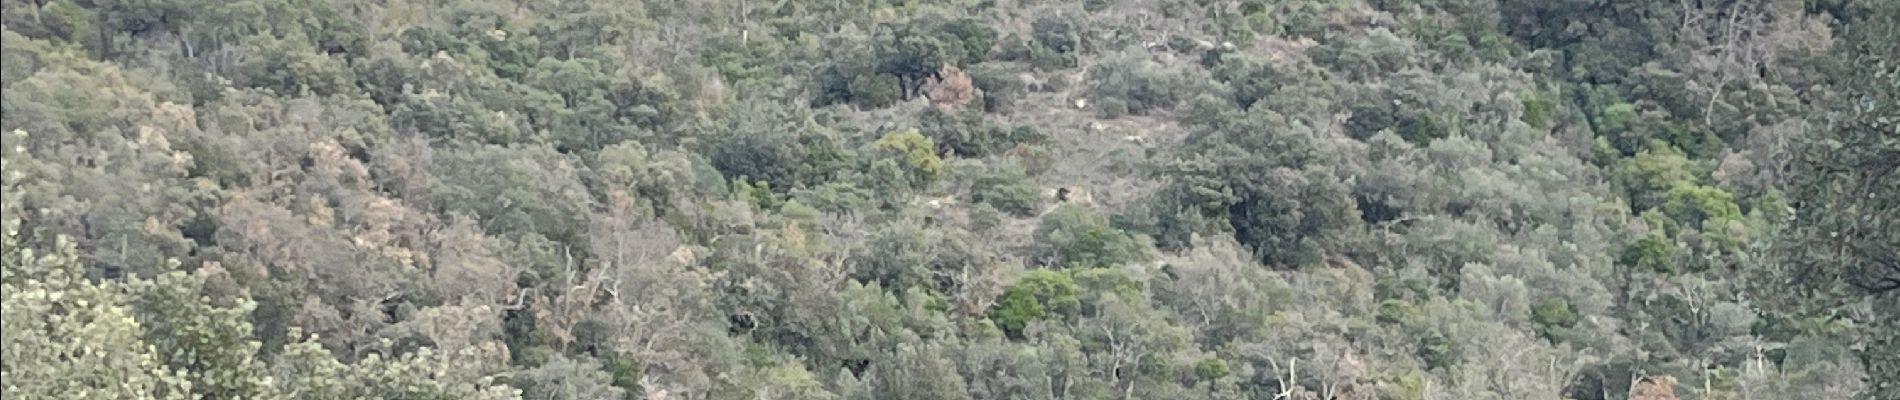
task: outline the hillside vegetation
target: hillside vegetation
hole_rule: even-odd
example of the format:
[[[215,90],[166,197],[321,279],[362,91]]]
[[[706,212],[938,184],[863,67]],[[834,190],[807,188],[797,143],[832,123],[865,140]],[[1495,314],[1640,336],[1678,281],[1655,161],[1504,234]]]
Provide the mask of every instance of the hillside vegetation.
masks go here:
[[[0,110],[4,393],[18,399],[963,399],[1616,400],[1900,399],[1900,2],[1885,0],[616,0],[4,0]]]

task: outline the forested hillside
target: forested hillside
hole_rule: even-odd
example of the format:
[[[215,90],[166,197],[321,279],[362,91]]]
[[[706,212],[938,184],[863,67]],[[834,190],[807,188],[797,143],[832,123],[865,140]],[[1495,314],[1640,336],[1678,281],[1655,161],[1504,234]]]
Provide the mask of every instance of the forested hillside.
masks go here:
[[[330,0],[4,0],[0,114],[4,231],[0,386],[16,399],[1280,399],[1323,400],[1536,399],[1900,399],[1900,0],[1880,0]]]

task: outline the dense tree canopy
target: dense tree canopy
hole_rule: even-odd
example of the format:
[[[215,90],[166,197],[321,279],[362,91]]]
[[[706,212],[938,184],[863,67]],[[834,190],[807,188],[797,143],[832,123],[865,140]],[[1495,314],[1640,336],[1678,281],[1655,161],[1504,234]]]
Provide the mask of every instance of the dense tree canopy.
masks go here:
[[[1655,0],[827,1],[7,0],[0,7],[0,317],[0,380],[8,397],[99,399],[1578,399],[1900,399],[1900,3],[1888,0]]]

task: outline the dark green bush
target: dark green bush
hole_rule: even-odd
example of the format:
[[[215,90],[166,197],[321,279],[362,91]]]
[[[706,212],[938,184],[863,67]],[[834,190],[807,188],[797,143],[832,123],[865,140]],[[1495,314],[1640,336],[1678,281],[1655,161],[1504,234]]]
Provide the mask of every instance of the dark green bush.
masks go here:
[[[1125,114],[1145,115],[1152,112],[1167,110],[1194,93],[1208,89],[1202,82],[1198,82],[1187,74],[1156,63],[1148,59],[1145,52],[1130,49],[1090,69],[1088,75],[1088,93],[1104,116],[1113,117]]]
[[[1532,321],[1539,333],[1549,340],[1556,341],[1559,330],[1573,327],[1579,322],[1580,318],[1566,299],[1553,297],[1545,300],[1532,309]]]

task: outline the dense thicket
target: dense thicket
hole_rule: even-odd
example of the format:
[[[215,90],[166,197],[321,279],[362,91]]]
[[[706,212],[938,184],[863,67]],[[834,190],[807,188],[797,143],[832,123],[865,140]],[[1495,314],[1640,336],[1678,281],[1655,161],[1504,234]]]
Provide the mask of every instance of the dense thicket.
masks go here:
[[[1887,0],[1086,0],[825,1],[5,0],[0,26],[4,332],[0,380],[13,398],[396,399],[1900,399],[1900,19],[1900,3]]]

